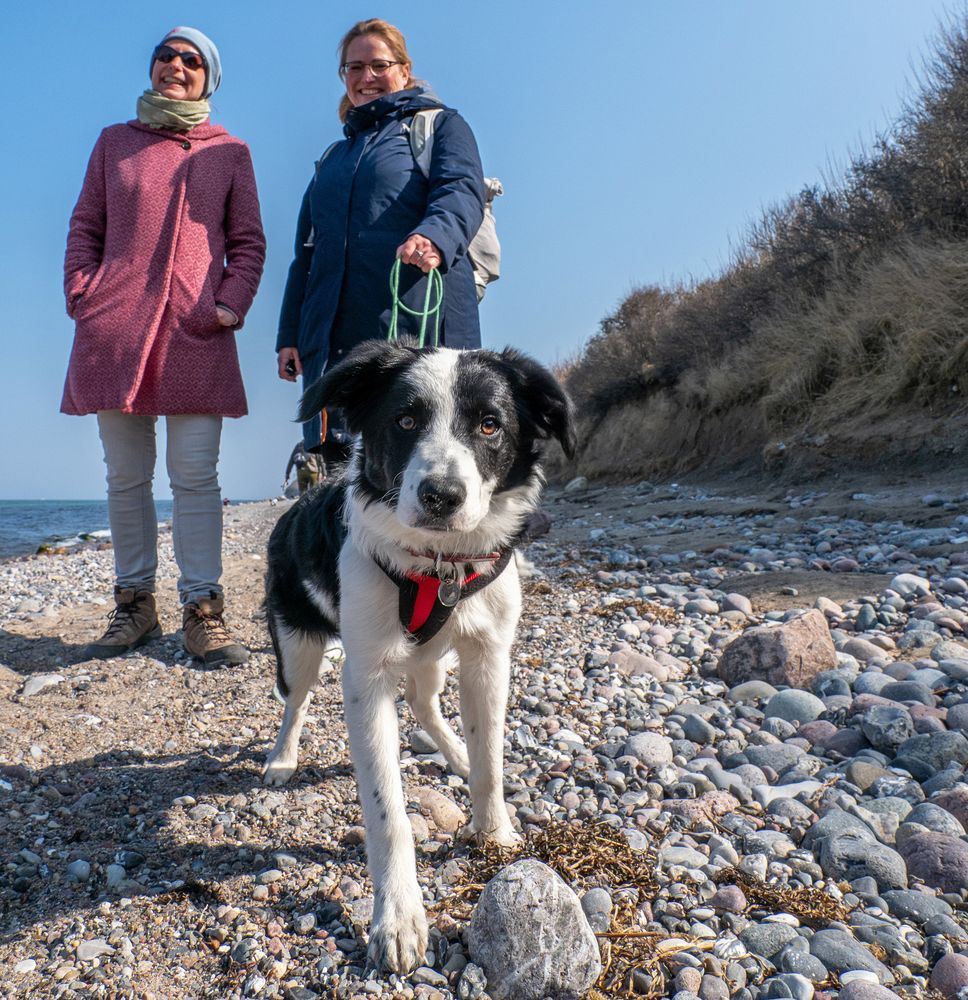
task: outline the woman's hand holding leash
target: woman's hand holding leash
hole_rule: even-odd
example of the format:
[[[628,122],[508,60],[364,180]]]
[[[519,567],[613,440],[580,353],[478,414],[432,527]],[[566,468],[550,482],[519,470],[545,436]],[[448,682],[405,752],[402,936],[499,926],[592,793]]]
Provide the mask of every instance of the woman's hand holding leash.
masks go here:
[[[402,245],[397,248],[396,255],[403,263],[409,264],[419,267],[425,274],[441,265],[442,259],[440,252],[430,240],[419,234],[412,234]]]

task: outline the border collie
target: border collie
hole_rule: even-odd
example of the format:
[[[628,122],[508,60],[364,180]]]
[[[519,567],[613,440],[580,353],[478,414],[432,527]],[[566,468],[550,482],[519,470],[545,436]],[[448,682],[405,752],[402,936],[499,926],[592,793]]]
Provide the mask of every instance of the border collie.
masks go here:
[[[286,699],[282,727],[263,774],[267,784],[283,784],[296,769],[299,738],[309,701],[328,652],[342,640],[344,711],[366,829],[366,848],[375,896],[368,957],[379,968],[406,973],[422,959],[427,941],[427,924],[416,875],[414,845],[399,773],[399,738],[395,700],[400,679],[405,679],[405,696],[418,723],[433,737],[453,771],[468,779],[473,816],[463,835],[511,846],[516,840],[503,797],[503,743],[511,648],[522,598],[512,549],[528,515],[536,508],[543,483],[539,462],[542,440],[555,437],[569,456],[575,451],[572,405],[548,370],[516,351],[419,350],[406,344],[365,341],[309,388],[301,400],[299,419],[306,419],[326,405],[341,407],[357,442],[343,478],[310,492],[281,517],[269,540],[266,585],[267,618],[277,661],[277,687]],[[448,666],[459,662],[460,715],[467,748],[441,714],[439,699]]]

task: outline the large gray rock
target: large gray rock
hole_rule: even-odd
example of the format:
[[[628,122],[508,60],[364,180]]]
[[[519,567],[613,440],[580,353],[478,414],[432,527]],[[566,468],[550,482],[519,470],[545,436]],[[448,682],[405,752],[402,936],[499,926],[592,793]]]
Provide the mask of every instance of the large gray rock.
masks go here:
[[[915,735],[915,729],[913,719],[907,710],[899,706],[875,705],[865,711],[861,718],[861,730],[866,738],[874,748],[891,756],[895,754],[900,745]]]
[[[848,933],[838,929],[824,929],[816,932],[810,942],[810,953],[821,960],[829,971],[837,973],[855,970],[866,970],[874,973],[881,984],[894,982],[894,977],[888,967],[878,960],[874,956],[867,948]]]
[[[838,644],[840,651],[865,664],[877,663],[889,659],[885,650],[871,642],[855,635]]]
[[[944,648],[939,648],[939,657],[932,657],[939,661],[939,668],[955,681],[968,681],[968,659],[962,657],[958,657],[947,659],[944,658]],[[939,647],[947,647],[948,643],[939,643]]]
[[[953,912],[951,905],[941,898],[916,890],[896,890],[882,893],[883,898],[888,904],[889,910],[892,915],[902,920],[911,921],[917,924],[923,924],[933,916],[942,915],[949,915]]]
[[[745,928],[740,936],[741,941],[750,952],[770,960],[787,946],[791,941],[799,936],[796,929],[786,924],[765,922],[763,923],[751,923]]]
[[[807,689],[817,673],[837,667],[837,657],[824,614],[820,610],[810,609],[779,625],[753,627],[745,631],[724,649],[718,667],[719,675],[727,685],[734,686],[749,680],[764,680],[771,684]]]
[[[765,719],[776,718],[789,722],[806,723],[816,720],[825,710],[825,703],[819,698],[810,692],[791,688],[779,692],[770,699],[763,710]]]
[[[852,981],[845,985],[838,995],[839,1000],[897,1000],[898,994],[883,986],[862,981]]]
[[[526,859],[515,863],[502,870],[487,884],[474,910],[469,927],[469,950],[472,961],[483,968],[487,978],[487,991],[496,1000],[577,1000],[591,987],[601,972],[601,964],[597,942],[576,895],[551,868],[534,859]]]
[[[908,823],[917,824],[935,832],[946,833],[958,837],[963,837],[966,831],[963,825],[954,815],[935,803],[929,802],[922,802],[915,806],[904,820]]]
[[[642,732],[633,734],[627,739],[624,751],[625,755],[634,757],[641,763],[650,768],[654,769],[672,762],[674,755],[669,737],[653,732]]]
[[[917,735],[907,740],[899,746],[894,766],[905,769],[917,780],[922,781],[942,770],[951,762],[962,764],[968,763],[968,740],[961,732],[934,732]]]
[[[834,878],[852,882],[861,877],[871,877],[875,879],[879,890],[902,889],[907,888],[907,870],[903,857],[895,851],[883,845],[873,848],[869,839],[849,831],[825,838],[820,851],[820,864],[825,874]]]
[[[902,680],[893,682],[885,686],[879,694],[883,697],[898,702],[915,702],[929,706],[935,706],[936,700],[932,691],[928,686],[913,680]]]
[[[774,743],[755,746],[747,746],[744,752],[750,763],[758,767],[768,766],[779,772],[799,762],[806,754],[802,748],[794,744]]]
[[[819,819],[808,828],[803,837],[801,847],[808,849],[821,845],[828,838],[841,835],[849,832],[855,836],[870,843],[873,849],[877,842],[877,838],[871,829],[860,819],[838,808],[831,808]]]
[[[889,585],[891,590],[905,598],[931,595],[931,584],[926,578],[908,573],[903,573],[894,577]]]

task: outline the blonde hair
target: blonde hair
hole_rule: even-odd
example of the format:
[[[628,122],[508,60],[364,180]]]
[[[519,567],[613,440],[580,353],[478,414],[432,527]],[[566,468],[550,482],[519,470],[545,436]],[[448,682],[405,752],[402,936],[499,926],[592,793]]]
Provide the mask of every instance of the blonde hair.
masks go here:
[[[406,68],[408,86],[412,81],[412,62],[407,51],[406,42],[402,32],[395,26],[379,18],[371,18],[357,22],[351,27],[338,45],[339,59],[339,74],[341,79],[346,78],[342,68],[347,59],[347,51],[353,40],[366,35],[378,35],[384,42],[396,60]],[[340,100],[338,111],[340,121],[345,123],[349,110],[354,106],[345,93]]]

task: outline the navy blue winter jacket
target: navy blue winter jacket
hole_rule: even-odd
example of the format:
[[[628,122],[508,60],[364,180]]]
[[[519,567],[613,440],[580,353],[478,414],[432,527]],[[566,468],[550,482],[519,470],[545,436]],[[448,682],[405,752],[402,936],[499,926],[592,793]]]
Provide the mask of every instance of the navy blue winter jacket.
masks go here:
[[[295,345],[306,368],[322,371],[328,359],[366,339],[387,337],[390,314],[389,276],[397,247],[416,232],[431,240],[441,252],[445,295],[440,339],[449,347],[479,348],[480,331],[475,284],[466,251],[483,218],[484,192],[480,159],[473,133],[456,111],[447,108],[436,119],[429,179],[425,177],[413,157],[407,132],[414,111],[444,106],[422,87],[396,92],[349,110],[343,139],[325,153],[301,203],[294,254],[284,294],[276,350]],[[412,308],[423,308],[427,277],[415,267],[403,265],[400,278],[401,299]],[[400,310],[399,334],[418,334],[419,321]],[[312,231],[314,246],[305,247]]]

